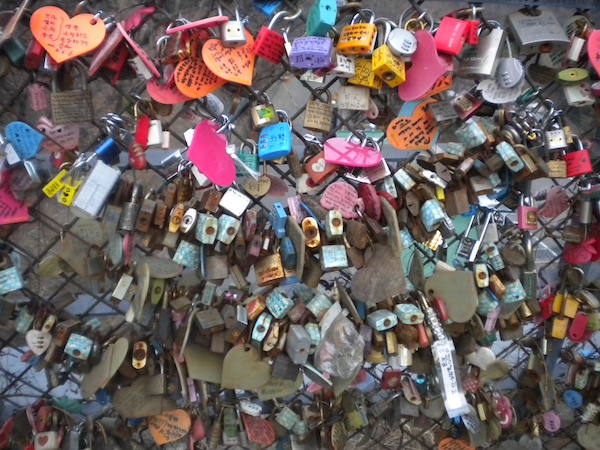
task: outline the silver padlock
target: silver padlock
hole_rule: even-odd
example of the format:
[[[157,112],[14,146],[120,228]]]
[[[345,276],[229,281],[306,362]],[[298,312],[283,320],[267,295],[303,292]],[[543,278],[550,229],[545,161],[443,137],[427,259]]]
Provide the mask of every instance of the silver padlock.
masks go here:
[[[78,190],[71,206],[74,209],[78,209],[86,213],[95,218],[99,216],[113,188],[119,180],[121,176],[121,171],[112,168],[101,161],[98,161],[86,178],[82,185]]]
[[[219,26],[220,36],[223,47],[238,47],[246,44],[245,27],[243,21],[241,20],[237,6],[234,1],[235,13],[235,20],[229,20]],[[219,15],[223,15],[221,7],[218,7]]]
[[[523,9],[507,15],[507,24],[518,45],[521,55],[529,55],[539,53],[557,52],[566,51],[570,43],[569,39],[554,14],[550,10],[528,9]]]
[[[499,61],[500,54],[505,42],[505,31],[499,26],[490,30],[484,34],[480,35],[478,44],[475,46],[469,46],[464,49],[460,64],[457,73],[459,77],[471,79],[484,79],[493,77],[496,73]]]
[[[134,231],[140,207],[141,188],[141,184],[135,184],[132,191],[131,201],[124,203],[120,220],[119,225],[119,230],[129,232]]]

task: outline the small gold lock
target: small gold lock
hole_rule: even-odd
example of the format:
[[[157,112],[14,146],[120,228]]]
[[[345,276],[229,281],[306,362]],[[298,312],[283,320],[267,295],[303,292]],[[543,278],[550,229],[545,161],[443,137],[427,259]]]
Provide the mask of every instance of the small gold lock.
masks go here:
[[[355,62],[356,71],[354,76],[347,80],[349,84],[357,85],[379,90],[382,86],[382,79],[377,76],[373,71],[373,67],[371,59],[361,58],[357,58]]]
[[[254,265],[257,283],[258,287],[277,284],[285,277],[281,257],[279,253],[260,258]]]

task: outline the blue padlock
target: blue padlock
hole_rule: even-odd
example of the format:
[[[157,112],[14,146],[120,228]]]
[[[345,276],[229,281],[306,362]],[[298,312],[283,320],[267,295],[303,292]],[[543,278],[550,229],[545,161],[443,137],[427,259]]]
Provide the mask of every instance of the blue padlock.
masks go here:
[[[296,268],[297,262],[297,253],[290,237],[284,236],[280,242],[280,251],[283,267],[288,270]]]
[[[285,157],[290,154],[292,146],[291,127],[291,123],[284,111],[276,110],[282,121],[273,125],[268,126],[262,129],[259,136],[258,148],[258,152],[260,159],[269,161]]]
[[[273,211],[269,213],[269,221],[271,222],[272,228],[277,238],[281,239],[285,236],[286,232],[285,228],[287,221],[287,215],[282,204],[280,203],[273,203]]]

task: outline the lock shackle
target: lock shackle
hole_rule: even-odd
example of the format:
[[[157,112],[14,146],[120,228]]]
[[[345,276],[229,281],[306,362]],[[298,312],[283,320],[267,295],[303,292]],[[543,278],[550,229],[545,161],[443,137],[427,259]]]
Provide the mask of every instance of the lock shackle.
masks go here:
[[[365,136],[363,140],[361,142],[361,147],[368,147],[376,149],[379,153],[381,151],[380,146],[377,140],[370,136]]]
[[[300,16],[303,11],[304,10],[300,7],[297,8],[297,9],[292,15],[283,17],[285,18],[283,19],[287,21],[292,21],[296,19]],[[287,14],[289,14],[288,12]]]
[[[82,62],[81,63],[78,59],[74,59],[69,61],[70,63],[74,64],[74,67],[78,70],[81,80],[82,85],[81,86],[81,90],[87,90],[87,78],[86,74],[85,67]],[[62,74],[59,69],[59,71],[57,71],[52,80],[51,88],[53,93],[59,92],[58,83],[59,73],[62,78]],[[63,67],[67,68],[69,66],[65,64]]]
[[[421,29],[425,29],[426,25],[430,25],[428,31],[433,31],[433,29],[435,22],[432,15],[425,9],[418,8],[418,9],[414,7],[406,9],[401,13],[398,23],[398,27],[401,27],[409,31],[416,31],[416,27],[412,28],[412,24],[419,24]]]
[[[266,93],[265,91],[255,90],[250,94],[251,100],[259,104],[270,104],[271,102],[269,97]]]
[[[353,25],[359,23],[364,23],[362,22],[355,22],[360,19],[364,20],[366,16],[365,15],[364,13],[369,13],[369,19],[368,23],[373,24],[375,20],[375,14],[372,10],[366,9],[360,9],[352,18],[350,24],[351,25]]]
[[[377,35],[377,39],[380,45],[378,46],[385,45],[388,39],[391,32],[393,23],[390,19],[384,18],[378,18],[373,22],[376,26],[378,31]],[[383,27],[383,33],[379,32],[380,27]]]
[[[257,149],[257,144],[254,140],[250,139],[247,139],[243,140],[240,147],[240,151],[244,149],[245,148],[249,148],[251,149],[250,154],[258,154]]]
[[[285,10],[284,10],[277,12],[273,17],[267,27],[269,30],[273,30],[273,28],[276,22],[281,18],[283,18],[283,20],[288,20],[286,15],[290,13],[289,12]]]
[[[190,21],[184,18],[177,18],[166,27],[166,30],[169,30],[173,28],[191,23]]]
[[[289,116],[286,111],[282,110],[276,110],[276,112],[279,118],[280,122],[287,122],[289,125],[291,130],[293,129],[293,125],[291,120],[290,120]]]
[[[331,94],[328,89],[326,89],[323,87],[318,87],[313,90],[314,92],[315,93],[311,93],[311,101],[317,100],[318,96],[325,95],[326,99],[326,103],[331,103]],[[322,102],[323,101],[319,98],[318,100]]]
[[[226,3],[233,5],[234,10],[234,14],[236,18],[236,20],[240,20],[241,21],[239,14],[239,6],[235,0],[230,0]],[[223,0],[218,0],[217,3],[217,7],[219,15],[223,16],[223,9],[224,5],[227,9],[227,6],[223,3],[225,3]]]
[[[141,113],[145,114],[151,119],[155,119],[156,116],[154,110],[152,103],[136,95],[137,100],[134,104],[134,117],[136,120],[140,117]]]

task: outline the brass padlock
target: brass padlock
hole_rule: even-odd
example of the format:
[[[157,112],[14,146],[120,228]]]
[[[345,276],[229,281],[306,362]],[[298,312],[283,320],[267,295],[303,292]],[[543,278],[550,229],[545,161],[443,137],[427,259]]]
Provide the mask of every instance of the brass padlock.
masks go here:
[[[330,131],[333,118],[333,106],[331,103],[331,95],[328,90],[317,88],[314,92],[319,95],[324,94],[327,100],[325,103],[318,100],[312,95],[306,106],[303,127],[311,131],[328,133]]]
[[[257,90],[254,94],[256,104],[251,109],[251,116],[254,128],[257,129],[261,129],[269,125],[275,124],[279,122],[279,117],[274,107],[266,93],[259,93]]]
[[[83,65],[77,61],[75,63],[81,79],[81,88],[69,91],[59,91],[58,83],[59,79],[59,75],[54,76],[52,83],[51,103],[52,117],[53,123],[63,125],[73,123],[90,122],[94,120],[92,95],[91,91],[87,89],[87,80]]]

